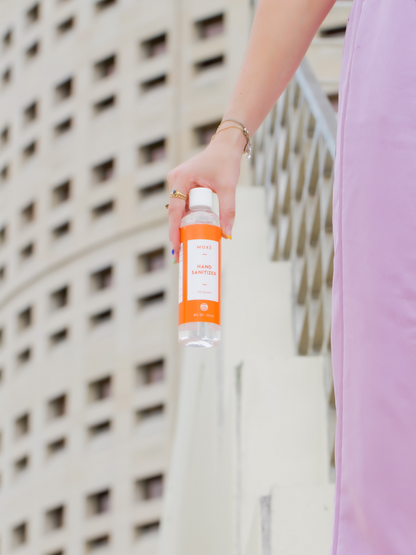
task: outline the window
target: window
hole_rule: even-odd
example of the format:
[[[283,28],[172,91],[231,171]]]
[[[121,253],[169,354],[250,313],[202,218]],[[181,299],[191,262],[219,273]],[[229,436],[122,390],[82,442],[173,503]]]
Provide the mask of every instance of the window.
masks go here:
[[[137,491],[139,499],[144,500],[149,500],[162,497],[163,493],[163,475],[159,475],[153,476],[145,479],[139,480],[136,485],[137,485]]]
[[[139,198],[144,199],[148,198],[152,196],[157,195],[161,193],[164,193],[165,191],[166,186],[164,181],[160,181],[155,183],[141,187],[138,190]]]
[[[57,137],[61,136],[70,131],[73,125],[73,120],[72,118],[68,118],[56,125],[54,129],[55,136]]]
[[[35,248],[34,243],[29,243],[20,250],[20,259],[21,261],[25,261],[32,257],[34,254]]]
[[[4,70],[4,71],[1,78],[2,84],[2,86],[6,86],[7,85],[11,82],[12,76],[12,71],[11,67],[9,67]]]
[[[334,93],[332,94],[328,94],[328,98],[335,112],[338,112],[339,100],[339,98],[338,93]]]
[[[68,339],[69,335],[69,331],[66,327],[50,335],[49,342],[51,347],[57,346],[58,345],[64,342]]]
[[[69,78],[64,81],[58,84],[55,88],[55,100],[58,102],[62,101],[72,96],[73,92],[74,82],[73,78]]]
[[[28,469],[29,465],[29,458],[27,455],[20,458],[14,462],[14,471],[15,475],[19,475],[23,472]]]
[[[65,511],[64,506],[61,505],[50,510],[46,512],[45,517],[45,527],[47,532],[48,532],[64,527],[64,521]]]
[[[12,541],[13,547],[17,547],[26,543],[27,543],[28,539],[28,523],[24,522],[12,528]]]
[[[151,163],[166,158],[166,140],[162,139],[157,141],[147,144],[141,147],[139,151],[140,161],[143,164]]]
[[[105,10],[117,4],[117,0],[97,0],[95,5],[97,13]]]
[[[39,20],[40,18],[40,4],[36,2],[31,8],[27,10],[26,15],[26,19],[27,23],[31,24]]]
[[[93,219],[97,219],[101,217],[109,214],[114,211],[115,202],[113,201],[109,201],[99,205],[91,210],[92,217]]]
[[[66,414],[67,406],[67,398],[66,394],[62,394],[48,401],[47,407],[47,411],[48,419],[52,420],[60,418]]]
[[[196,72],[200,73],[208,69],[220,66],[222,66],[224,63],[225,58],[224,55],[221,55],[203,60],[195,63],[194,67]]]
[[[167,52],[167,35],[168,34],[164,33],[144,41],[141,44],[142,53],[144,58],[150,58],[162,55]]]
[[[116,68],[116,55],[111,55],[100,61],[95,64],[94,68],[95,78],[98,79],[102,79],[107,77],[111,75],[115,72]]]
[[[8,226],[4,225],[0,228],[0,246],[2,246],[6,243],[7,239],[7,235],[8,235],[7,231],[7,227]]]
[[[138,257],[139,269],[139,273],[147,273],[157,271],[165,267],[165,250],[162,246],[162,248],[156,249],[143,254]]]
[[[52,204],[55,206],[62,203],[66,202],[70,198],[71,192],[71,181],[68,180],[53,188],[52,193]]]
[[[62,36],[74,28],[75,24],[75,17],[71,17],[64,20],[64,21],[57,25],[56,31],[58,36]]]
[[[112,382],[111,376],[107,376],[107,377],[94,381],[89,384],[89,398],[91,402],[94,402],[108,398],[111,396]]]
[[[165,297],[165,293],[166,292],[163,291],[144,296],[138,299],[138,306],[141,310],[142,309],[155,305],[157,305],[164,301]]]
[[[92,327],[96,327],[105,323],[109,322],[112,318],[112,311],[113,310],[110,309],[103,311],[91,316],[90,318],[90,322]]]
[[[99,291],[111,287],[113,280],[113,266],[109,266],[91,274],[90,278],[91,290],[94,291]]]
[[[57,310],[64,307],[68,304],[69,294],[69,286],[65,286],[51,293],[50,298],[51,306],[52,310]]]
[[[0,171],[0,183],[5,183],[8,179],[10,175],[10,166],[7,164],[3,166]]]
[[[198,38],[205,39],[222,34],[224,31],[224,14],[223,13],[207,18],[203,19],[195,23]]]
[[[66,446],[66,439],[64,438],[60,438],[60,439],[52,441],[47,445],[46,450],[48,456],[52,456],[64,450]]]
[[[2,147],[8,144],[8,143],[10,139],[10,128],[9,126],[5,126],[1,132],[0,137],[0,143]]]
[[[92,494],[87,497],[87,513],[89,516],[101,514],[110,511],[110,491],[111,490],[107,489],[102,491]]]
[[[335,37],[344,36],[346,32],[346,25],[341,25],[339,26],[331,27],[323,29],[320,29],[319,33],[322,37],[326,38],[327,37]]]
[[[168,75],[164,74],[162,75],[152,79],[142,82],[140,87],[142,92],[144,92],[144,93],[153,91],[166,85],[167,81],[167,76]]]
[[[25,52],[25,56],[27,61],[29,61],[36,57],[40,51],[40,42],[36,41],[27,48]]]
[[[31,306],[29,306],[18,314],[18,327],[19,331],[26,329],[32,325],[33,321],[33,310]]]
[[[214,122],[194,128],[194,133],[197,146],[208,145],[210,142],[213,134],[215,133],[217,128],[220,124],[222,120],[219,120]]]
[[[145,537],[152,536],[158,534],[160,527],[160,521],[156,520],[145,524],[138,525],[136,528],[136,535],[137,535],[139,539]]]
[[[28,434],[30,430],[30,418],[29,413],[25,413],[15,419],[15,438],[18,439]]]
[[[112,95],[94,104],[94,105],[93,109],[95,114],[97,115],[106,111],[112,108],[116,105],[116,96]]]
[[[56,240],[60,239],[68,234],[69,234],[71,225],[70,226],[70,222],[66,222],[52,229],[52,237],[55,241]]]
[[[110,543],[110,536],[108,535],[102,535],[89,540],[86,543],[86,547],[87,553],[93,552],[109,545]]]
[[[113,178],[115,170],[115,159],[110,159],[106,161],[97,165],[92,169],[93,179],[94,183],[100,183],[108,181]]]
[[[0,265],[0,283],[3,282],[6,277],[6,268],[3,264],[1,267]]]
[[[99,436],[101,436],[107,434],[111,431],[111,423],[110,419],[105,421],[101,422],[91,426],[88,429],[88,431],[90,439],[93,439]]]
[[[31,360],[32,356],[32,352],[31,348],[26,348],[18,353],[17,356],[17,364],[18,366],[22,366],[26,364]]]
[[[28,124],[35,120],[38,116],[38,110],[39,106],[37,101],[34,101],[28,106],[24,109],[23,119],[25,124]]]
[[[163,358],[152,362],[140,365],[137,368],[137,377],[139,385],[148,385],[159,382],[163,381],[165,378],[165,364]]]
[[[4,50],[5,50],[11,46],[13,41],[13,33],[11,29],[8,29],[4,34],[2,38],[2,45]]]
[[[164,415],[164,404],[159,404],[161,405],[156,405],[148,408],[137,411],[136,415],[138,424],[141,426],[160,422]]]
[[[23,161],[27,161],[28,160],[36,154],[37,149],[37,145],[36,141],[33,141],[30,143],[23,149],[22,154]]]
[[[22,225],[26,225],[34,221],[35,217],[35,204],[36,203],[32,202],[25,207],[21,210],[21,223]]]

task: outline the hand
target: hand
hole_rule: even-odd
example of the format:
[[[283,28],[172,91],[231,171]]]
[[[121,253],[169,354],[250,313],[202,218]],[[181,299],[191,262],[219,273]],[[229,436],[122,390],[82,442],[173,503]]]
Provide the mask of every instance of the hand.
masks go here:
[[[198,186],[209,188],[218,195],[222,236],[231,239],[235,213],[235,192],[240,172],[241,157],[245,143],[245,137],[239,130],[231,129],[225,132],[218,134],[206,149],[168,172],[167,177],[170,190],[177,190],[188,196],[191,188]],[[174,260],[178,262],[180,239],[180,223],[187,210],[188,203],[181,199],[172,197],[169,201],[169,235],[172,245]]]

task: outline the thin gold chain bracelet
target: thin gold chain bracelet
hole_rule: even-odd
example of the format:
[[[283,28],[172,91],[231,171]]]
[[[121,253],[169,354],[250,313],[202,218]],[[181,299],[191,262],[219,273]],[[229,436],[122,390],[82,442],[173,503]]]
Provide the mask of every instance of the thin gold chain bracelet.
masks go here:
[[[249,133],[246,127],[240,122],[236,120],[230,119],[225,119],[227,120],[222,120],[220,124],[218,126],[216,131],[212,137],[211,142],[218,133],[227,129],[232,128],[236,128],[241,130],[246,138],[246,144],[244,148],[242,156],[245,154],[247,155],[247,159],[251,159],[251,150],[252,148]],[[219,130],[220,125],[225,122],[227,121],[231,121],[240,125],[241,125],[241,129],[240,127],[233,126],[229,126],[223,129]]]

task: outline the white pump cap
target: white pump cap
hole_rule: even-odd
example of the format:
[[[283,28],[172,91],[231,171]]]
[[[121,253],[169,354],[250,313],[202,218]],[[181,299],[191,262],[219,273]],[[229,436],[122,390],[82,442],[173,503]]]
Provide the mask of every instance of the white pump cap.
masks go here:
[[[196,206],[203,206],[207,207],[212,210],[212,205],[213,201],[212,190],[208,188],[200,187],[195,187],[190,190],[189,195],[189,207],[190,209]]]

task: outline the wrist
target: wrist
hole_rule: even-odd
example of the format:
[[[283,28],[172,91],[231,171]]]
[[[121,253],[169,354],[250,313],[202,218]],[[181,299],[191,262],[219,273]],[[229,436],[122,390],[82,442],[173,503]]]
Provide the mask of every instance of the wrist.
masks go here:
[[[223,148],[228,148],[242,155],[246,144],[247,140],[245,136],[240,129],[233,127],[229,128],[225,122],[221,127],[224,131],[219,132],[210,143],[212,145],[217,144],[215,145],[220,146]]]

